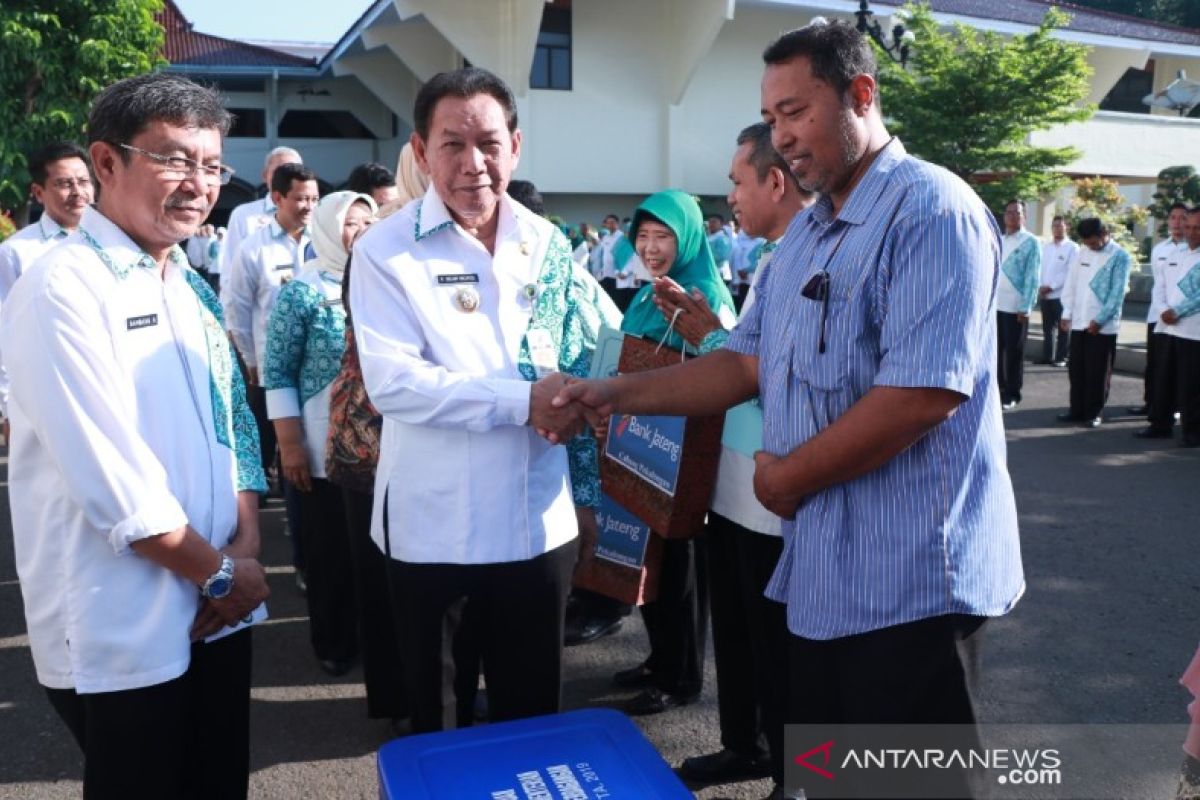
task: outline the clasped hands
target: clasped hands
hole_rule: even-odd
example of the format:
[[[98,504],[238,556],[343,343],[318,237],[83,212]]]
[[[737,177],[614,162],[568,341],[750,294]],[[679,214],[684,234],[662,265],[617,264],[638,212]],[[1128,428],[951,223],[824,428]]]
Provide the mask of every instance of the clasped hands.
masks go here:
[[[612,411],[612,397],[608,381],[579,380],[560,373],[552,373],[534,383],[531,390],[529,419],[527,423],[552,444],[564,443],[578,435],[589,425],[596,427],[603,425]]]

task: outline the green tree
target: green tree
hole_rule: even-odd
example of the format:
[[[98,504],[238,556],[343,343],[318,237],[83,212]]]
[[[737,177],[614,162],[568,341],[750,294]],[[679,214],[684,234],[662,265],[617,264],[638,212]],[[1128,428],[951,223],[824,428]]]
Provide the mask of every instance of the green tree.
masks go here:
[[[150,71],[165,64],[161,56],[164,34],[154,15],[162,8],[162,0],[3,0],[0,4],[0,207],[24,211],[30,178],[27,168],[27,154],[48,142],[63,139],[80,141],[91,101],[102,88],[119,79]]]
[[[1082,103],[1089,93],[1091,71],[1086,61],[1088,47],[1054,38],[1053,32],[1070,20],[1067,14],[1051,7],[1035,32],[1010,38],[960,25],[942,31],[927,5],[907,6],[907,27],[914,35],[908,69],[903,69],[884,54],[879,58],[884,112],[892,132],[900,136],[909,152],[948,169],[973,184],[988,205],[998,212],[1011,197],[1034,198],[1050,194],[1068,181],[1057,170],[1080,156],[1078,148],[1035,147],[1029,143],[1029,133],[1090,118],[1095,108]]]
[[[1067,218],[1068,230],[1073,234],[1079,222],[1084,219],[1094,217],[1100,218],[1107,226],[1113,239],[1121,246],[1137,258],[1145,258],[1148,254],[1134,236],[1134,228],[1148,219],[1149,214],[1144,208],[1127,202],[1115,182],[1101,177],[1079,179],[1075,181],[1075,194],[1064,213]]]
[[[1146,210],[1157,220],[1156,230],[1160,238],[1167,235],[1166,222],[1171,206],[1178,201],[1194,208],[1200,201],[1200,176],[1193,167],[1186,165],[1165,168],[1159,172],[1156,191],[1152,196],[1152,202]]]
[[[1157,22],[1189,27],[1200,27],[1200,5],[1193,0],[1074,0],[1075,4],[1100,10],[1140,17]]]

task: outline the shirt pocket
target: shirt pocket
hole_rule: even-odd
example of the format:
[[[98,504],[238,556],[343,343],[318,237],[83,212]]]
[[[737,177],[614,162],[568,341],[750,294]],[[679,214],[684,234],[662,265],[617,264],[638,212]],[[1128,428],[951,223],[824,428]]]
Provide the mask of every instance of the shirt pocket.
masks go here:
[[[800,301],[813,305],[803,315],[797,327],[791,355],[791,370],[797,380],[820,392],[838,392],[847,388],[850,379],[849,354],[850,327],[849,320],[849,304],[844,295],[840,295],[835,291],[827,302],[822,319],[822,302],[805,299]]]

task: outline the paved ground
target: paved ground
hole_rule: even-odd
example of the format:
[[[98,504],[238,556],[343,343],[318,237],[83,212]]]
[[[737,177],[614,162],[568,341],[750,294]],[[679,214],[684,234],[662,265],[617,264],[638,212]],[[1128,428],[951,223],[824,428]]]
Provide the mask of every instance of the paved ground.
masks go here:
[[[1166,442],[1142,443],[1129,435],[1140,423],[1116,413],[1140,399],[1140,380],[1116,376],[1108,423],[1096,432],[1057,425],[1052,419],[1066,398],[1066,371],[1030,366],[1025,403],[1008,417],[1010,465],[1017,491],[1029,590],[1014,614],[990,625],[986,653],[986,686],[981,702],[984,719],[997,722],[1083,722],[1178,723],[1183,720],[1186,694],[1175,682],[1200,640],[1195,611],[1200,603],[1200,560],[1198,556],[1200,453]],[[376,798],[372,753],[388,738],[385,726],[367,721],[356,673],[335,681],[319,672],[306,646],[307,626],[302,603],[293,587],[279,510],[265,512],[265,561],[272,571],[272,620],[257,632],[253,718],[254,753],[253,798]],[[13,567],[7,508],[2,508],[0,536],[0,798],[69,798],[79,796],[80,758],[35,683]],[[617,704],[630,695],[611,688],[610,673],[635,663],[644,656],[645,634],[634,616],[617,636],[567,652],[567,705]],[[708,685],[700,704],[639,723],[669,763],[718,746],[710,655]],[[1131,770],[1121,794],[1131,797],[1166,797],[1167,773]],[[705,789],[699,798],[760,798],[770,788],[761,782]],[[1166,760],[1177,764],[1177,749]]]

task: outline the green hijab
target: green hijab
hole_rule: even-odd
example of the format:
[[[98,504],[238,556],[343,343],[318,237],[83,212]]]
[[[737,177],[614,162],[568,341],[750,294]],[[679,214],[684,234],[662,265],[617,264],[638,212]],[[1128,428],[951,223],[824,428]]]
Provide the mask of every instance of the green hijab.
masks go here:
[[[717,269],[708,243],[701,209],[693,196],[679,190],[664,190],[649,196],[634,213],[628,239],[635,242],[639,227],[645,220],[656,221],[667,226],[675,235],[677,246],[676,258],[667,274],[687,291],[699,289],[715,313],[723,306],[733,311],[733,300]],[[653,284],[647,282],[633,299],[622,321],[621,330],[658,341],[666,334],[669,324],[652,300]],[[686,341],[673,329],[665,344],[682,351]]]

